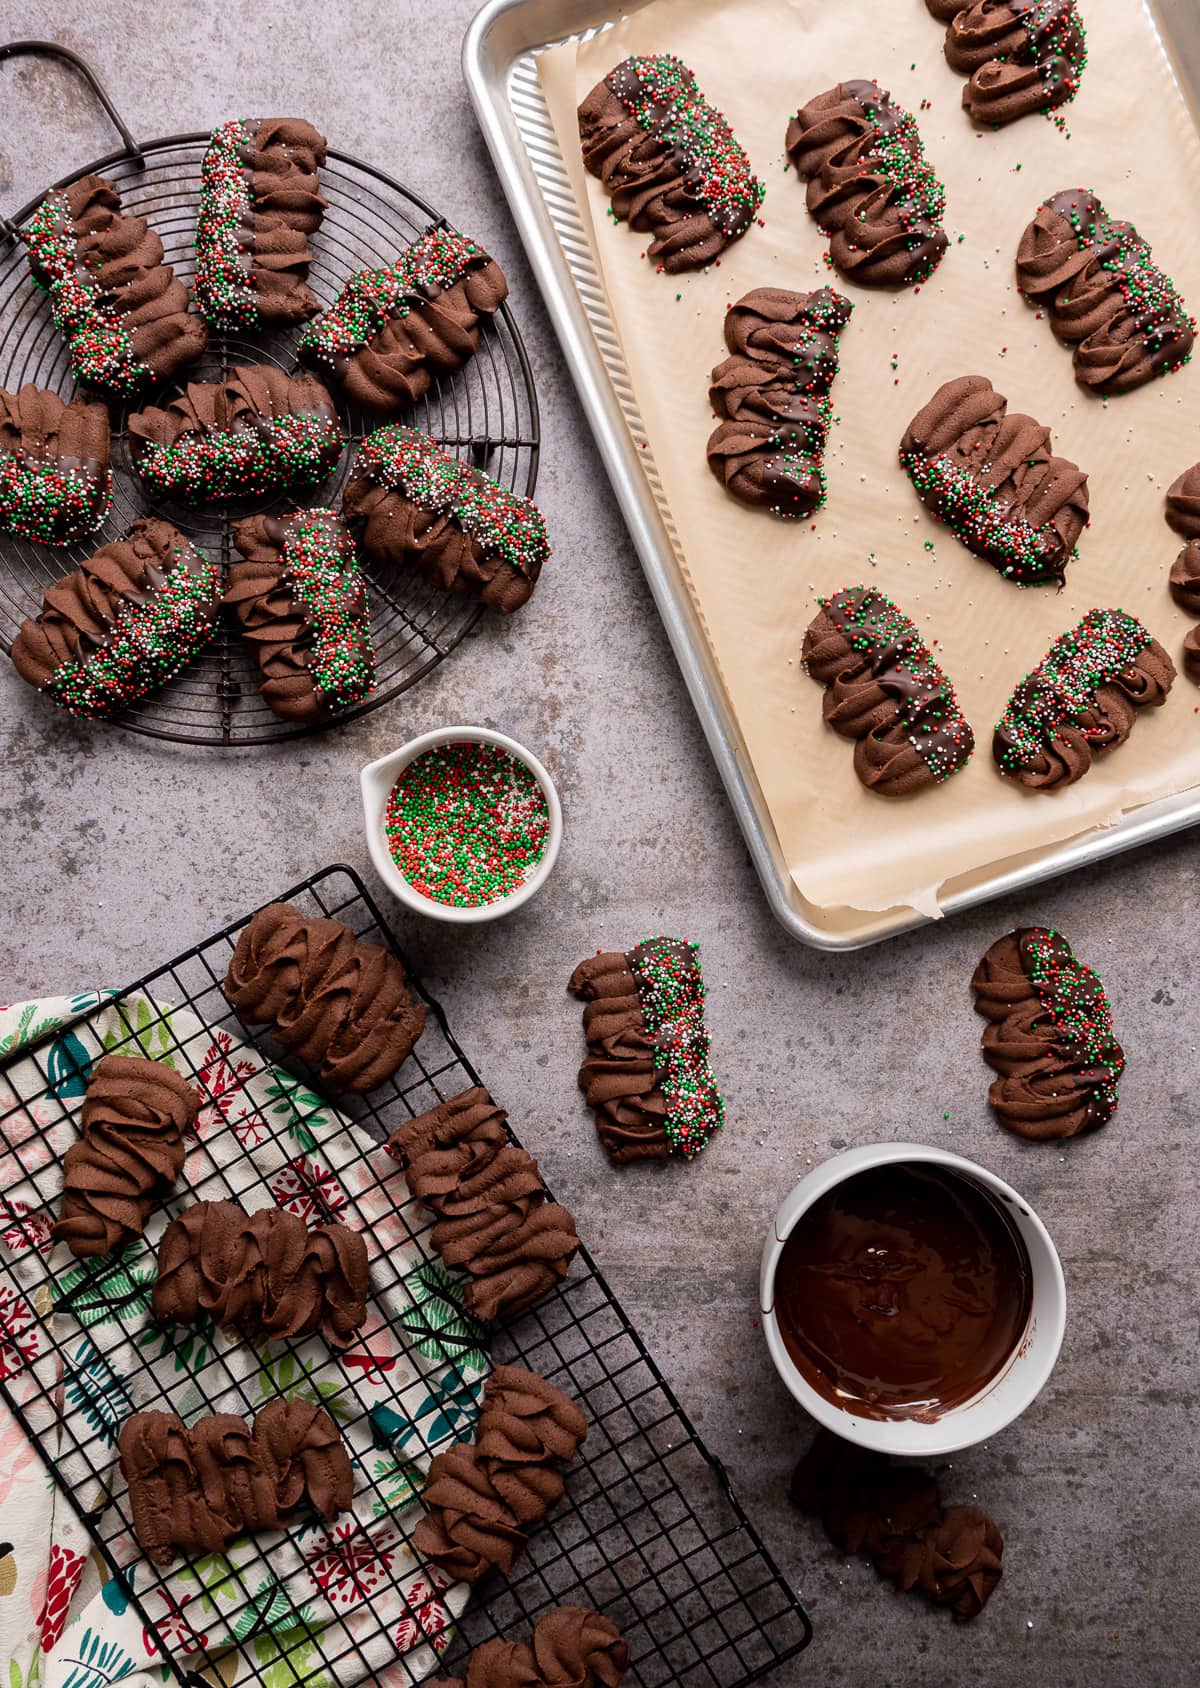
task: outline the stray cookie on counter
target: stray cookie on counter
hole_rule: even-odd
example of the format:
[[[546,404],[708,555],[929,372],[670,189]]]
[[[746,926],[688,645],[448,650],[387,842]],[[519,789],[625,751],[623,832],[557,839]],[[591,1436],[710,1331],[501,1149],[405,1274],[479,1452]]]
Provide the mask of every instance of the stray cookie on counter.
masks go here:
[[[1123,1051],[1114,1036],[1111,1009],[1098,975],[1077,960],[1068,941],[1050,927],[1017,928],[991,945],[972,976],[976,1011],[989,1021],[981,1042],[985,1061],[1000,1075],[989,1088],[989,1102],[999,1121],[1015,1134],[1038,1140],[1071,1137],[1104,1125],[1118,1107],[1117,1085],[1125,1065]]]
[[[710,1040],[705,1017],[705,991],[697,944],[669,936],[647,938],[629,952],[600,952],[578,964],[567,986],[570,992],[585,1002],[583,1021],[588,1053],[579,1071],[579,1084],[594,1111],[599,1139],[615,1166],[639,1160],[665,1161],[671,1155],[689,1160],[697,1156],[724,1122],[725,1107],[709,1062]]]

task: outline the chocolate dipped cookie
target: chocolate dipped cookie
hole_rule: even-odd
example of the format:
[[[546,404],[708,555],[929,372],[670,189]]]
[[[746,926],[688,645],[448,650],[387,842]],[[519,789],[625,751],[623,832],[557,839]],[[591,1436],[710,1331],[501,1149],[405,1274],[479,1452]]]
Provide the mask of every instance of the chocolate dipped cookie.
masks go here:
[[[63,1199],[51,1233],[80,1257],[101,1255],[122,1247],[143,1233],[148,1216],[172,1187],[183,1166],[185,1134],[193,1125],[201,1103],[198,1094],[164,1061],[108,1054],[96,1062],[89,1077],[81,1114],[82,1138],[67,1149],[63,1164]]]
[[[110,427],[105,406],[75,397],[68,404],[52,392],[27,384],[16,395],[0,387],[0,528],[41,545],[67,545],[86,538],[103,524],[111,508]]]
[[[937,520],[947,524],[962,544],[1016,585],[1061,584],[1089,515],[1087,475],[1073,463],[1051,453],[1050,431],[1026,415],[1008,412],[1007,401],[983,376],[967,376],[947,381],[911,422],[900,445],[900,459],[919,497]]]
[[[352,276],[333,307],[308,324],[300,336],[297,353],[303,362],[339,383],[349,399],[385,414],[399,414],[428,391],[434,379],[461,369],[478,350],[482,325],[498,311],[509,293],[502,271],[481,245],[447,226],[432,226],[388,268],[361,271]]]
[[[561,1606],[544,1613],[534,1627],[530,1644],[497,1638],[474,1647],[467,1662],[465,1677],[433,1679],[428,1688],[617,1688],[629,1664],[628,1649],[618,1628],[599,1612],[581,1607]]]
[[[786,138],[787,155],[799,176],[807,181],[806,204],[818,227],[830,238],[829,259],[846,278],[865,286],[904,287],[925,281],[937,266],[949,245],[943,226],[945,191],[925,153],[915,118],[874,81],[852,80],[837,84],[802,107],[790,121]]]
[[[238,522],[233,531],[234,543],[245,560],[230,567],[223,601],[232,609],[263,677],[258,694],[281,719],[306,723],[321,720],[366,698],[374,688],[375,660],[366,589],[349,532],[336,511],[317,508],[281,516],[257,515]]]
[[[943,1505],[937,1480],[910,1466],[893,1467],[884,1455],[861,1449],[821,1429],[794,1471],[790,1494],[802,1514],[818,1517],[839,1553],[869,1556],[880,1576],[892,1581],[900,1592],[915,1591],[948,1608],[957,1622],[978,1617],[1002,1579],[1004,1539],[993,1520],[977,1506]]]
[[[330,1413],[310,1401],[294,1397],[271,1401],[256,1414],[252,1428],[240,1417],[227,1413],[209,1414],[186,1426],[175,1413],[144,1411],[129,1416],[121,1427],[118,1449],[127,1481],[134,1532],[145,1554],[154,1564],[169,1566],[180,1553],[220,1554],[242,1535],[283,1529],[303,1506],[330,1523],[353,1505],[353,1477],[348,1453]]]
[[[977,1012],[989,1021],[981,1043],[985,1061],[999,1075],[990,1085],[989,1102],[1000,1123],[1020,1136],[1039,1140],[1071,1137],[1104,1125],[1118,1107],[1118,1083],[1125,1065],[1123,1052],[1114,1035],[1111,1009],[1098,975],[1077,960],[1068,941],[1050,927],[1019,928],[994,942],[971,977]]]
[[[254,497],[288,487],[311,486],[327,478],[338,465],[344,438],[328,391],[310,374],[291,378],[273,365],[262,364],[237,367],[224,381],[191,384],[163,409],[151,407],[129,415],[128,424],[133,465],[152,490],[190,505]]]
[[[710,471],[735,499],[786,517],[808,517],[825,503],[827,489],[822,457],[833,413],[829,393],[838,369],[838,340],[853,308],[850,302],[828,287],[806,294],[764,287],[750,292],[726,311],[723,328],[730,355],[712,371],[709,395],[712,408],[721,419],[706,447]]]
[[[1073,349],[1075,379],[1081,387],[1105,396],[1129,392],[1190,362],[1195,326],[1174,283],[1154,264],[1150,248],[1132,225],[1112,219],[1092,191],[1078,188],[1063,190],[1044,202],[1022,236],[1015,261],[1018,288],[1029,303],[1046,312],[1055,335]]]
[[[614,1165],[641,1160],[665,1161],[670,1154],[694,1159],[724,1122],[724,1104],[709,1062],[710,1042],[704,1010],[705,990],[697,945],[667,935],[645,939],[629,952],[600,952],[580,963],[571,976],[567,989],[585,1003],[583,1022],[588,1051],[579,1071],[579,1085],[595,1114],[598,1137]]]
[[[122,214],[120,197],[110,180],[91,173],[63,189],[51,191],[22,231],[34,280],[48,294],[55,323],[70,348],[72,373],[77,381],[113,397],[127,397],[152,380],[170,379],[202,353],[208,341],[203,319],[188,310],[188,291],[165,260],[162,242],[143,217]]]
[[[52,701],[73,714],[105,718],[162,687],[210,641],[217,624],[220,600],[220,565],[201,554],[185,536],[163,520],[145,518],[135,522],[129,537],[101,548],[79,568],[46,590],[40,615],[23,623],[9,653],[20,676]]]
[[[993,736],[993,757],[1001,773],[1034,790],[1054,791],[1072,783],[1087,773],[1095,756],[1125,743],[1141,709],[1163,704],[1177,673],[1166,651],[1138,620],[1120,609],[1091,610],[1078,625],[1060,636],[1039,664],[1015,690]]]
[[[1169,578],[1171,594],[1177,604],[1192,616],[1200,617],[1200,462],[1179,476],[1169,488],[1166,501],[1166,521],[1186,542],[1173,563]],[[1189,677],[1200,684],[1200,629],[1193,628],[1186,634],[1183,645],[1183,665]]]
[[[410,1194],[437,1216],[429,1241],[447,1266],[466,1275],[464,1302],[470,1315],[485,1323],[510,1318],[541,1299],[566,1277],[579,1242],[573,1217],[565,1208],[550,1200],[536,1160],[512,1142],[505,1125],[507,1115],[480,1086],[440,1103],[393,1132],[386,1148],[404,1171]]]
[[[602,184],[611,201],[613,219],[652,236],[645,255],[661,271],[675,273],[707,266],[748,230],[766,193],[725,119],[700,92],[693,72],[674,54],[627,57],[590,91],[578,111],[584,165]]]
[[[1034,112],[1048,112],[1075,98],[1087,60],[1085,31],[1076,0],[925,0],[931,15],[948,24],[944,48],[945,56],[952,69],[969,79],[961,97],[964,110],[981,127],[999,128]]]
[[[319,1331],[332,1348],[344,1349],[365,1320],[369,1280],[366,1247],[359,1233],[336,1221],[307,1227],[301,1217],[274,1206],[248,1213],[231,1201],[202,1201],[190,1206],[166,1228],[158,1249],[158,1275],[151,1295],[154,1317],[163,1323],[191,1324],[204,1314],[219,1328],[233,1326],[271,1338],[303,1338]]]
[[[309,240],[321,224],[327,203],[320,191],[318,172],[326,158],[326,140],[309,122],[295,117],[228,120],[213,131],[202,162],[200,205],[196,231],[196,277],[194,287],[198,308],[211,325],[227,329],[289,326],[316,315],[320,305],[306,283],[313,255]]]
[[[825,688],[822,711],[827,724],[844,737],[855,740],[854,769],[863,786],[883,796],[908,796],[949,778],[966,764],[974,750],[974,735],[959,706],[953,686],[931,654],[915,624],[883,593],[860,585],[819,600],[820,608],[805,634],[801,658],[810,676]]]
[[[485,604],[507,614],[523,606],[532,594],[550,550],[544,519],[534,502],[506,488],[474,466],[455,457],[427,435],[410,428],[391,424],[374,432],[360,446],[343,499],[343,511],[365,553],[380,565],[415,569],[445,591],[476,596]]]
[[[223,984],[224,994],[244,1024],[269,1024],[279,1045],[317,1069],[322,1083],[336,1090],[363,1094],[392,1077],[410,1053],[425,1026],[425,1006],[412,998],[401,961],[389,950],[360,940],[338,920],[303,916],[293,905],[276,902],[263,907],[242,930]]]
[[[506,1576],[527,1545],[529,1535],[564,1494],[560,1468],[573,1460],[588,1431],[578,1405],[541,1376],[509,1365],[497,1366],[487,1380],[473,1442],[461,1442],[432,1458],[422,1495],[428,1513],[415,1527],[412,1539],[417,1552],[457,1580],[473,1584],[494,1571]]]

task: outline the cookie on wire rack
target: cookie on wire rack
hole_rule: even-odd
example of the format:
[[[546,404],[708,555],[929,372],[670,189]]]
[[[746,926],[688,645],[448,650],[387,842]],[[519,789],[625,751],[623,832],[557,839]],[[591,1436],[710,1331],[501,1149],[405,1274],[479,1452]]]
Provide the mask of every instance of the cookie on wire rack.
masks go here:
[[[280,719],[306,723],[325,719],[364,700],[374,688],[375,664],[368,598],[351,537],[341,517],[331,509],[318,508],[293,512],[285,516],[257,515],[236,523],[232,538],[244,561],[230,566],[223,601],[235,614],[244,640],[262,676],[259,694]]]
[[[102,547],[74,571],[47,588],[39,615],[22,623],[11,649],[11,659],[22,679],[72,714],[104,718],[159,690],[207,645],[217,628],[220,602],[220,568],[168,522],[146,517],[134,523],[129,537]]]
[[[190,384],[164,408],[149,407],[128,416],[128,427],[134,470],[153,491],[191,506],[253,497],[290,487],[310,487],[330,477],[340,458],[344,440],[333,402],[326,388],[311,375],[292,377],[270,364],[253,364],[235,368],[223,381]]]
[[[334,306],[309,323],[300,336],[297,353],[303,363],[338,383],[350,399],[383,414],[399,414],[427,392],[434,379],[461,370],[478,349],[482,324],[497,312],[509,293],[501,268],[479,243],[446,226],[433,225],[389,267],[359,271],[347,282]]]
[[[201,165],[201,196],[196,232],[196,274],[194,288],[198,308],[211,326],[227,329],[289,326],[310,319],[320,308],[306,281],[313,258],[310,238],[321,225],[327,204],[319,185],[319,170],[326,160],[326,138],[303,118],[235,118],[214,129]]]
[[[119,193],[107,178],[90,173],[64,189],[51,191],[22,231],[34,281],[48,293],[55,322],[68,345],[74,379],[113,398],[128,397],[151,381],[171,379],[205,350],[208,335],[203,319],[188,310],[188,291],[165,260],[161,239],[142,216],[123,214]]]
[[[103,524],[111,508],[110,425],[105,405],[76,396],[68,403],[50,391],[26,383],[16,394],[0,387],[0,529],[45,546],[64,546],[87,538]]]
[[[561,1605],[544,1613],[535,1624],[529,1644],[498,1638],[476,1645],[467,1661],[465,1678],[438,1677],[427,1688],[618,1688],[629,1663],[628,1647],[616,1625],[594,1609]]]
[[[544,519],[535,504],[453,455],[423,432],[392,424],[375,431],[360,446],[343,498],[343,511],[365,553],[380,565],[416,570],[445,591],[476,596],[484,604],[508,615],[525,604],[533,593],[550,550]]]

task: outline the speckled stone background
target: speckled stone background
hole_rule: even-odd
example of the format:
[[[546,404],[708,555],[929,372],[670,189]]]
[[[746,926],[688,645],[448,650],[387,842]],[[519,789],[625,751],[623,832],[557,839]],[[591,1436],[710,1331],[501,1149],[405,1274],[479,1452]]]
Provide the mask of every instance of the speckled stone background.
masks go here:
[[[220,756],[87,729],[42,706],[2,664],[0,839],[6,893],[0,935],[0,999],[127,980],[328,861],[368,865],[358,815],[357,768],[419,730],[456,719],[492,722],[542,753],[559,782],[567,818],[563,858],[545,894],[510,924],[450,936],[384,902],[482,1072],[547,1173],[813,1617],[814,1645],[776,1681],[874,1688],[1114,1688],[1195,1683],[1199,1617],[1197,1449],[1198,1259],[1196,841],[1186,836],[866,953],[832,960],[794,945],[772,924],[703,744],[470,113],[457,57],[474,0],[282,0],[166,5],[8,0],[2,35],[52,37],[91,59],[139,137],[203,128],[240,111],[305,113],[343,149],[400,176],[488,244],[506,269],[539,384],[545,446],[539,494],[557,550],[533,604],[509,626],[486,629],[410,695],[345,731],[272,750]],[[991,1510],[1007,1538],[1005,1580],[984,1617],[968,1627],[879,1583],[866,1562],[845,1563],[785,1501],[787,1472],[811,1431],[770,1367],[754,1315],[759,1246],[777,1201],[808,1166],[848,1144],[901,1136],[949,1146],[981,1160],[1026,1193],[1057,1237],[1071,1305],[1063,1358],[1040,1401],[991,1444],[955,1458],[944,1488]],[[611,1172],[574,1086],[581,1039],[565,978],[583,954],[664,928],[704,945],[716,1063],[728,1097],[728,1129],[695,1167]],[[1105,977],[1130,1059],[1118,1118],[1098,1137],[1065,1147],[1020,1143],[991,1121],[967,979],[983,948],[1015,921],[1057,923]],[[0,67],[0,206],[10,212],[55,176],[112,148],[113,137],[70,72],[28,60]],[[1197,0],[1179,0],[1199,36]],[[1200,445],[1180,442],[1181,467]]]

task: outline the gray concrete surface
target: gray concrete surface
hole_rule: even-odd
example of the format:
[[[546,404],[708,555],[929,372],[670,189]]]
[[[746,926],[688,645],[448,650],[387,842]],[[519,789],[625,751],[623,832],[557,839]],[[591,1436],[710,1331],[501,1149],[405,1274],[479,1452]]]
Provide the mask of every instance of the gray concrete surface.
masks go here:
[[[474,0],[117,5],[108,0],[9,1],[2,34],[52,36],[93,60],[139,136],[205,127],[233,112],[286,107],[309,116],[343,147],[406,179],[463,226],[481,233],[506,269],[542,395],[545,453],[540,493],[557,554],[519,624],[467,647],[409,696],[346,731],[275,750],[221,757],[86,729],[44,709],[2,668],[0,999],[125,980],[329,860],[368,866],[357,815],[356,769],[412,733],[454,718],[491,720],[543,753],[560,783],[568,822],[561,865],[544,895],[512,924],[451,937],[388,906],[475,1061],[534,1151],[812,1614],[814,1646],[777,1681],[894,1688],[1179,1686],[1197,1680],[1197,1365],[1196,842],[1186,837],[864,954],[833,961],[796,947],[772,925],[714,774],[470,115],[457,55]],[[954,1459],[945,1487],[990,1509],[1007,1537],[1005,1581],[984,1618],[970,1627],[887,1590],[863,1562],[844,1563],[784,1499],[788,1472],[810,1429],[772,1373],[754,1317],[759,1243],[776,1202],[808,1165],[851,1142],[917,1137],[976,1156],[1026,1193],[1055,1232],[1066,1267],[1071,1306],[1063,1359],[1041,1400],[992,1444]],[[580,956],[667,927],[704,944],[716,1062],[728,1096],[728,1130],[695,1167],[614,1174],[601,1157],[574,1082],[581,1035],[564,980]],[[1106,979],[1130,1059],[1119,1116],[1101,1135],[1062,1150],[1011,1139],[990,1120],[967,979],[985,945],[1015,920],[1057,923]],[[110,149],[110,134],[68,74],[29,63],[1,67],[0,206],[12,210],[56,174]]]

